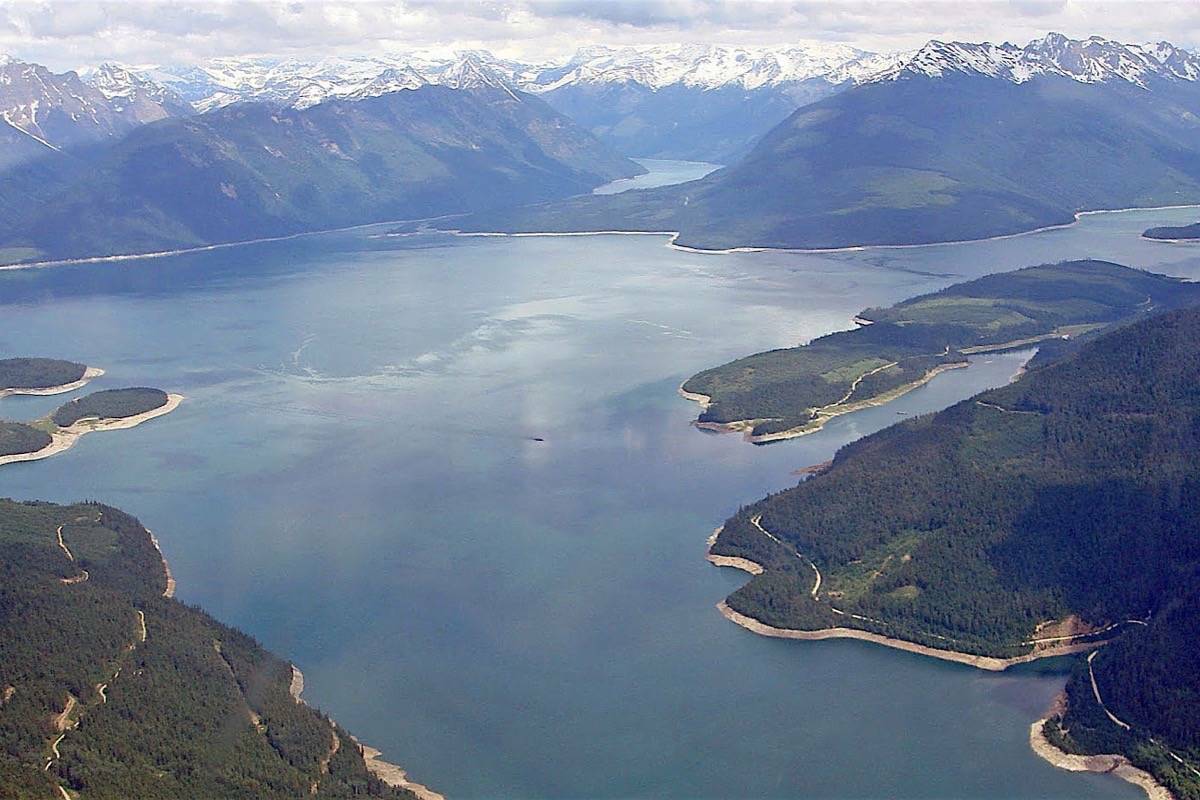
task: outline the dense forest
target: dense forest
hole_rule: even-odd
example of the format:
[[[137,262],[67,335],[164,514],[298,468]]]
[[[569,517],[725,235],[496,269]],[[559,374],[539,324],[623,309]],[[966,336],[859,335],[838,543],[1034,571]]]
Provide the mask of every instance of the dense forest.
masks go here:
[[[1200,794],[1200,682],[1200,653],[1194,645],[1200,628],[1200,461],[1200,310],[1179,310],[1139,321],[1096,338],[1005,387],[980,394],[936,414],[915,418],[845,446],[823,473],[744,509],[727,522],[712,552],[756,560],[766,569],[727,599],[734,610],[780,627],[815,629],[836,625],[857,627],[944,649],[1000,656],[1028,653],[1038,638],[1070,632],[1117,639],[1094,659],[1096,679],[1113,712],[1132,726],[1130,733],[1107,723],[1087,728],[1079,679],[1073,679],[1068,729],[1077,746],[1090,750],[1116,747],[1154,768],[1154,741],[1189,762],[1155,767],[1153,773]],[[824,577],[817,598],[811,597],[814,564]],[[1058,630],[1040,627],[1057,620]]]
[[[807,431],[820,426],[829,416],[888,396],[929,376],[934,370],[966,362],[966,354],[989,349],[1002,349],[1053,337],[1088,338],[1109,327],[1157,311],[1200,302],[1200,286],[1107,262],[1087,260],[1039,266],[991,275],[904,301],[887,309],[867,309],[858,315],[864,326],[823,336],[806,345],[760,353],[696,374],[683,385],[684,391],[710,396],[711,402],[698,420],[702,423],[726,424],[751,420],[750,435],[764,439],[789,431]]]
[[[21,423],[0,421],[0,456],[37,452],[51,444],[52,438],[48,433],[28,425]]]
[[[114,419],[129,417],[159,408],[168,402],[168,395],[160,389],[138,387],[100,391],[69,401],[57,409],[51,416],[52,421],[60,427],[68,427],[81,419],[91,418]]]
[[[216,622],[199,610],[165,597],[165,568],[148,532],[134,517],[94,502],[68,506],[2,501],[0,508],[0,798],[182,798],[410,797],[368,773],[358,746],[342,728],[290,695],[291,667],[244,634]]]
[[[43,358],[9,358],[0,360],[0,392],[9,389],[38,389],[65,385],[82,379],[86,371],[86,365],[62,360]]]
[[[1143,236],[1150,239],[1173,240],[1179,240],[1200,239],[1200,221],[1186,226],[1167,226],[1153,227],[1144,231]]]

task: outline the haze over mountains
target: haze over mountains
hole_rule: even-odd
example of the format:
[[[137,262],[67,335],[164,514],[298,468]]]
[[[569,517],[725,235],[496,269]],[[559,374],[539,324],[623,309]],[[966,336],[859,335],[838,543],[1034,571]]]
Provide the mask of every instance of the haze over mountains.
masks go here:
[[[568,60],[530,63],[501,59],[483,51],[467,51],[448,58],[410,52],[378,57],[318,59],[219,59],[194,67],[142,68],[139,74],[172,88],[202,111],[239,101],[260,100],[303,108],[330,98],[345,98],[367,90],[388,72],[403,74],[408,87],[425,83],[458,86],[465,76],[484,71],[500,76],[512,88],[540,96],[618,150],[634,157],[694,159],[725,163],[744,153],[753,141],[800,106],[895,64],[900,56],[875,54],[840,44],[810,43],[785,47],[736,47],[699,44],[617,48],[596,46],[581,49]]]
[[[676,230],[682,244],[715,249],[746,246],[816,248],[946,241],[1004,235],[1071,221],[1080,210],[1200,202],[1200,57],[1169,44],[1127,45],[1097,37],[1076,41],[1054,33],[1023,46],[933,41],[911,54],[879,55],[836,44],[754,49],[707,45],[642,48],[585,48],[563,63],[518,63],[475,51],[437,58],[419,53],[336,59],[222,59],[190,68],[102,65],[79,76],[11,60],[0,65],[0,115],[8,172],[0,199],[0,254],[5,262],[154,251],[365,223],[476,212],[440,225],[475,231]],[[730,157],[731,166],[690,184],[605,197],[586,194],[600,183],[642,171],[628,156]]]
[[[743,160],[698,182],[634,195],[581,199],[552,207],[497,214],[455,223],[466,230],[677,230],[680,244],[716,249],[743,246],[825,248],[878,244],[914,244],[1005,235],[1070,221],[1082,210],[1200,202],[1200,59],[1169,44],[1131,46],[1097,38],[1079,41],[1053,34],[1024,46],[931,42],[905,61],[833,96],[801,108],[763,137]]]

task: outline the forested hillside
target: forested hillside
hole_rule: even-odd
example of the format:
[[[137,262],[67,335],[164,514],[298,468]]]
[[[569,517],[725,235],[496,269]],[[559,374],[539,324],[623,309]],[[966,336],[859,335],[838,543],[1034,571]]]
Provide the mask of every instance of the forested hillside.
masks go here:
[[[8,798],[185,798],[410,797],[369,774],[357,744],[339,726],[289,695],[292,668],[246,636],[168,597],[165,567],[149,533],[136,519],[118,510],[94,503],[65,506],[0,500],[0,796]]]
[[[1200,423],[1200,311],[1192,309],[1152,317],[1101,336],[1058,362],[1032,369],[1022,379],[934,414],[907,421],[844,447],[824,473],[744,509],[727,522],[711,552],[758,561],[766,569],[726,601],[733,610],[777,627],[813,630],[833,626],[859,628],[941,649],[998,656],[1016,656],[1047,644],[1118,637],[1118,644],[1095,658],[1098,679],[1118,715],[1178,753],[1194,751],[1200,730],[1200,666],[1195,647],[1195,599],[1200,589]],[[816,592],[814,567],[823,578]]]
[[[356,100],[333,100],[303,109],[281,109],[263,104],[239,104],[191,117],[165,120],[140,127],[118,142],[83,153],[66,170],[35,163],[4,172],[0,187],[0,262],[144,252],[243,240],[398,219],[419,218],[557,198],[585,192],[612,179],[640,174],[643,167],[617,154],[537,98],[494,86],[465,89],[424,86]]]
[[[1200,301],[1200,285],[1107,262],[1086,260],[1024,268],[966,282],[883,309],[868,309],[858,314],[859,328],[823,336],[803,346],[755,354],[696,374],[682,385],[685,392],[710,398],[698,420],[705,425],[745,430],[755,442],[812,432],[833,416],[886,399],[929,378],[942,368],[966,364],[966,354],[1025,345],[1046,339],[1095,335],[1098,331],[1143,315]]]
[[[1148,228],[1142,235],[1147,238],[1169,241],[1189,240],[1200,239],[1200,222],[1182,226],[1164,226]]]
[[[684,185],[606,197],[583,197],[517,209],[496,209],[443,224],[448,229],[507,232],[620,230],[677,232],[679,245],[712,250],[745,247],[820,249],[973,240],[1071,223],[1078,211],[1187,204],[1200,201],[1200,124],[1194,112],[1200,84],[1171,77],[1144,76],[1140,83],[1035,73],[1026,80],[994,75],[985,69],[988,45],[930,42],[922,52],[942,64],[926,73],[916,70],[876,79],[802,107],[762,137],[743,158],[701,180]],[[1115,50],[1111,62],[1119,65],[1125,57]]]

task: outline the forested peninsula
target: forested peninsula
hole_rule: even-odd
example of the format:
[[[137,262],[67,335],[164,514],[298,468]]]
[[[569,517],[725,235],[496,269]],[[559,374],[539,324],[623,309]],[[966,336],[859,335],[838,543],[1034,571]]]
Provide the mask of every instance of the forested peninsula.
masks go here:
[[[1148,228],[1143,234],[1143,238],[1169,241],[1188,241],[1200,239],[1200,221],[1186,226],[1164,226]]]
[[[1054,353],[1073,341],[1150,313],[1200,302],[1200,285],[1103,261],[1083,260],[1032,267],[991,275],[904,301],[891,307],[866,309],[855,318],[859,328],[826,335],[802,346],[759,353],[699,373],[682,384],[681,394],[704,405],[697,424],[708,429],[744,432],[751,442],[762,443],[816,432],[832,417],[887,401],[929,380],[942,370],[966,365],[969,354],[1018,348],[1055,339]]]
[[[403,798],[417,795],[387,784],[368,769],[361,746],[340,726],[299,700],[293,691],[294,668],[247,636],[170,597],[171,579],[152,536],[133,516],[94,502],[66,506],[0,499],[0,784],[2,797],[54,800],[77,797],[150,800],[154,798]]]
[[[1068,753],[1120,753],[1182,798],[1200,798],[1200,653],[1195,644],[1200,625],[1200,462],[1200,309],[1184,309],[1151,316],[1096,337],[1049,362],[1033,365],[1021,379],[933,414],[911,419],[843,447],[826,471],[741,510],[726,522],[710,546],[710,554],[754,566],[758,573],[723,604],[736,621],[817,638],[842,633],[912,644],[937,654],[1019,660],[1108,644],[1080,663],[1067,688],[1067,704],[1046,726],[1046,737]]]

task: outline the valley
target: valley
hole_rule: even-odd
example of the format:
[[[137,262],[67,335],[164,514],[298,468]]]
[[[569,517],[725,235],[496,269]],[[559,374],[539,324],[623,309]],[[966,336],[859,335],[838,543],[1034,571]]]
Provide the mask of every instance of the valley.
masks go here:
[[[202,36],[179,53],[131,60],[0,58],[0,402],[0,573],[0,795],[20,798],[225,797],[747,797],[1200,798],[1197,620],[1200,560],[1195,534],[1200,261],[1189,246],[1200,201],[1200,54],[1172,44],[1046,33],[1021,44],[876,36],[894,48],[861,49],[840,35],[770,44],[627,42],[482,49],[491,34],[544,12],[521,3],[497,9],[476,43],[427,49],[368,34],[355,47],[207,50]],[[371,4],[324,17],[329,29],[381,12]],[[439,6],[393,11],[444,18]],[[315,10],[295,3],[286,27]]]

